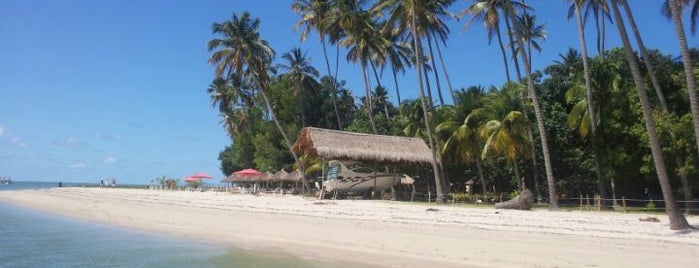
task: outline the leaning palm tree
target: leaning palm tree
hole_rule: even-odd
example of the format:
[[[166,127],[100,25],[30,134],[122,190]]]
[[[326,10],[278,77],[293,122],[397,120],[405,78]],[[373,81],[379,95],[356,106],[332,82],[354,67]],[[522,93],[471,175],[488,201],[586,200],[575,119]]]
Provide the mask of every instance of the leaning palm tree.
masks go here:
[[[269,69],[275,53],[266,40],[260,38],[259,29],[259,18],[252,19],[248,12],[244,12],[240,17],[234,12],[230,20],[222,23],[213,23],[212,28],[214,34],[222,35],[222,38],[215,38],[208,42],[208,50],[213,52],[208,62],[216,66],[215,72],[216,76],[221,76],[225,73],[232,77],[246,77],[262,96],[265,102],[266,107],[295,161],[298,162],[298,156],[293,152],[291,143],[286,132],[281,125],[266,93],[270,87]],[[305,190],[309,189],[307,182],[304,177],[303,183]]]
[[[618,0],[611,0],[611,3],[618,31],[621,37],[627,62],[630,67],[637,93],[639,97],[652,155],[659,182],[661,187],[666,207],[666,212],[669,216],[670,228],[674,230],[689,228],[689,224],[684,216],[678,209],[676,205],[665,164],[661,145],[657,135],[656,128],[646,90],[636,58],[631,48],[630,42],[618,7],[619,3]]]
[[[291,80],[294,95],[298,100],[301,113],[301,118],[302,126],[306,127],[305,116],[305,102],[303,96],[308,92],[316,91],[315,90],[317,83],[314,78],[319,76],[318,71],[312,66],[306,53],[301,52],[300,48],[294,48],[281,57],[288,62],[285,64],[279,64],[280,69],[288,71],[284,76]]]
[[[333,2],[328,0],[295,0],[291,7],[293,11],[300,13],[301,19],[296,24],[296,28],[303,27],[301,34],[301,40],[304,41],[307,37],[309,33],[314,27],[322,45],[328,76],[332,75],[326,46],[326,26],[330,11]],[[343,128],[341,123],[337,105],[337,88],[333,88],[332,98],[335,114],[339,129]]]
[[[549,195],[549,209],[554,210],[558,210],[558,198],[556,195],[555,182],[551,160],[548,139],[544,123],[544,119],[542,113],[538,95],[535,89],[533,79],[530,61],[524,49],[519,49],[519,56],[525,68],[527,90],[533,106],[540,138],[543,156],[544,156],[544,163],[547,180]],[[516,36],[516,41],[519,47],[524,47],[524,38],[520,36]]]
[[[679,43],[685,75],[686,84],[689,97],[691,113],[693,122],[695,138],[699,151],[699,96],[697,96],[696,78],[694,72],[694,63],[690,55],[685,33],[681,16],[680,1],[686,1],[684,0],[667,0],[672,17],[676,33]]]

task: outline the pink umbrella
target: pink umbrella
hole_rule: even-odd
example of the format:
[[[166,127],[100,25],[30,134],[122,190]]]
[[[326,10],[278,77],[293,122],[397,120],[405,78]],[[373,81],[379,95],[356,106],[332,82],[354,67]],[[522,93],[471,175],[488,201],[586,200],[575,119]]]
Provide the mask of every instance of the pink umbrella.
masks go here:
[[[212,179],[212,176],[211,176],[204,172],[200,172],[202,173],[197,173],[193,175],[189,176],[189,177],[193,178],[202,179]]]
[[[196,177],[190,176],[191,177],[187,177],[183,180],[188,181],[198,181],[202,179]]]
[[[254,169],[245,169],[233,173],[239,177],[254,177],[263,176],[267,174],[265,173],[263,173]]]

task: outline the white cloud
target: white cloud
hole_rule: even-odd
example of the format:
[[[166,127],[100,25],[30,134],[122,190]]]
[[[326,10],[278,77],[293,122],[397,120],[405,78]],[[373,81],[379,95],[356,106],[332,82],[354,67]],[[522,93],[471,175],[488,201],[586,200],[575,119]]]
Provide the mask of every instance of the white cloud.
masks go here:
[[[5,130],[4,125],[0,125],[0,136],[3,136],[5,134]]]
[[[102,161],[107,164],[114,163],[117,161],[117,158],[113,156],[109,156],[107,157]]]
[[[25,142],[21,139],[17,137],[11,137],[10,140],[11,143],[21,147],[25,147],[27,146],[26,142]]]
[[[74,163],[68,166],[69,168],[82,169],[87,167],[88,166],[84,163],[77,162],[79,163]]]

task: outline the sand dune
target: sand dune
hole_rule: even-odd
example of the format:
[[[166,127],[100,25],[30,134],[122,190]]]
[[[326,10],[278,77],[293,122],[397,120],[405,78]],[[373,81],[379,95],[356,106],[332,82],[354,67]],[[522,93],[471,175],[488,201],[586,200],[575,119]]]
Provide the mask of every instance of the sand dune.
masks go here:
[[[232,195],[227,193],[85,188],[55,188],[42,190],[0,191],[0,200],[31,208],[82,219],[149,231],[170,234],[259,250],[279,250],[310,258],[349,260],[390,267],[683,267],[696,267],[699,261],[699,231],[680,232],[669,230],[667,216],[659,215],[593,212],[510,211],[487,208],[465,208],[446,206],[429,206],[399,202],[346,200],[324,200],[306,199],[296,196],[273,196]],[[661,222],[644,222],[638,220],[649,216],[657,217]],[[699,226],[699,216],[688,217],[690,224]]]

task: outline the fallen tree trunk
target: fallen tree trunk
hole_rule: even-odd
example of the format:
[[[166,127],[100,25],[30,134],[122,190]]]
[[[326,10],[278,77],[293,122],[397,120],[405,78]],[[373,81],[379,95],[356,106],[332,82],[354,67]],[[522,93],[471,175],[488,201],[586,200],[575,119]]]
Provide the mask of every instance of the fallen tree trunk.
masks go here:
[[[512,209],[525,210],[529,210],[533,207],[534,201],[532,192],[528,189],[524,189],[520,194],[513,198],[507,201],[495,204],[495,209]]]

